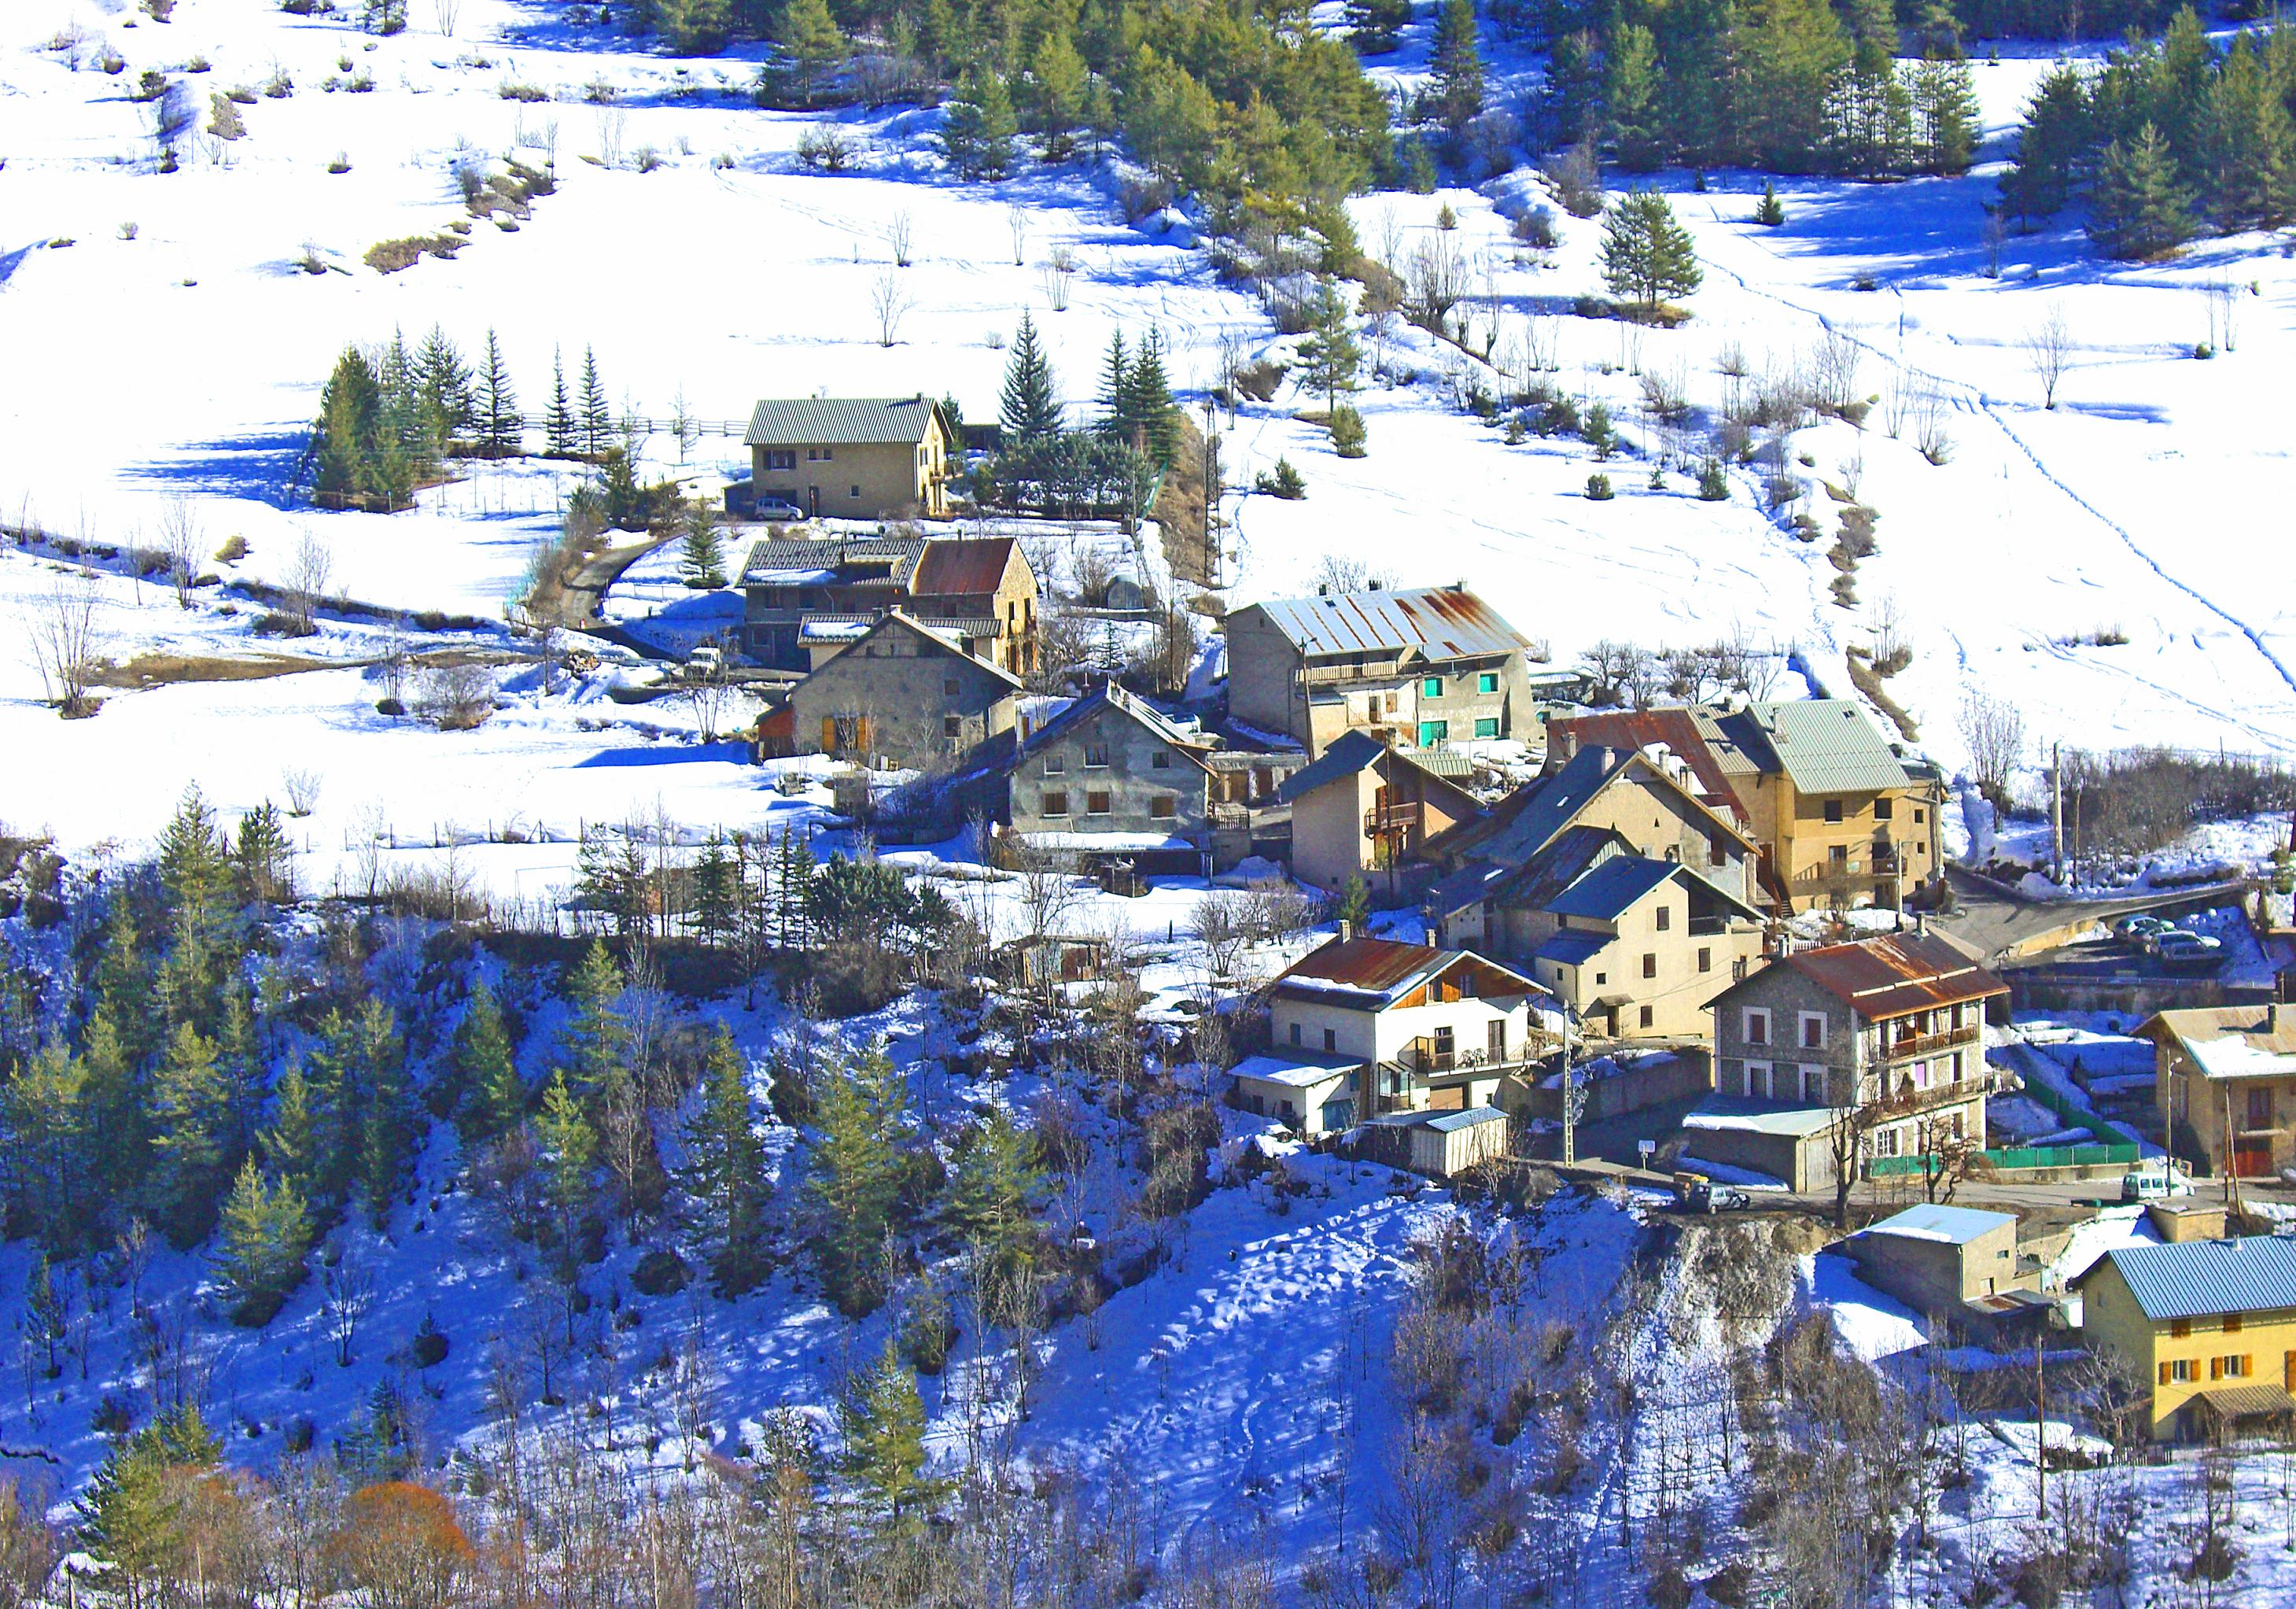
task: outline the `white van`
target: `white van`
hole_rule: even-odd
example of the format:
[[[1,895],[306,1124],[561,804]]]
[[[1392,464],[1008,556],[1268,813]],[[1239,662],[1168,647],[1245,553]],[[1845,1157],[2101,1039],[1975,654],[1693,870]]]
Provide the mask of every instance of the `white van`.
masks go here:
[[[2147,1169],[2125,1174],[2121,1182],[2121,1200],[2142,1203],[2193,1195],[2194,1188],[2188,1177],[2180,1168],[2165,1167]]]

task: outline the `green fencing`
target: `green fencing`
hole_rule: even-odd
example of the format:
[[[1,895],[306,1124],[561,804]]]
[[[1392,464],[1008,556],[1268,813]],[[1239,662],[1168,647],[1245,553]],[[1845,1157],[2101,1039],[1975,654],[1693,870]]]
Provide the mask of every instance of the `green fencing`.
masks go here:
[[[2099,1143],[2112,1147],[2128,1145],[2126,1137],[2100,1119],[2095,1112],[2080,1107],[2054,1089],[2034,1079],[2027,1079],[2021,1094],[2060,1118],[2069,1125],[2085,1129],[2096,1137]]]
[[[2023,1170],[2128,1165],[2139,1159],[2139,1147],[2128,1142],[2111,1145],[1989,1149],[1976,1153],[1975,1161],[1992,1170]],[[1923,1174],[1938,1164],[1935,1157],[1915,1156],[1875,1157],[1868,1164],[1869,1176],[1878,1178]]]

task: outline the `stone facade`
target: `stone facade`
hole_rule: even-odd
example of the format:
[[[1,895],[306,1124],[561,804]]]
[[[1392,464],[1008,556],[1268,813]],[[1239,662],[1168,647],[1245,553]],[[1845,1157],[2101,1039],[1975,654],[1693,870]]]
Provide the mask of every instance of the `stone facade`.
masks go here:
[[[829,753],[864,763],[929,769],[960,764],[991,751],[1013,732],[1020,684],[1015,677],[897,612],[885,615],[859,639],[800,682],[790,696],[791,743],[797,753]]]

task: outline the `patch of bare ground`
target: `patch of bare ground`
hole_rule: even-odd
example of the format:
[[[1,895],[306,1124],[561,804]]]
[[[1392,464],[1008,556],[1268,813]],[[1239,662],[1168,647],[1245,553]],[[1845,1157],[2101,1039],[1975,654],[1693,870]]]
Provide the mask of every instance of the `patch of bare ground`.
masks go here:
[[[1165,561],[1176,579],[1201,587],[1209,583],[1204,536],[1205,505],[1204,490],[1205,440],[1196,423],[1184,413],[1178,416],[1178,444],[1173,462],[1165,474],[1152,514],[1161,530]]]
[[[89,674],[91,685],[128,691],[143,691],[165,685],[258,680],[324,670],[364,669],[379,661],[373,658],[324,659],[283,654],[237,656],[145,653],[123,662],[105,661]],[[415,667],[447,667],[472,664],[493,665],[521,662],[524,656],[472,646],[435,649],[410,657]]]

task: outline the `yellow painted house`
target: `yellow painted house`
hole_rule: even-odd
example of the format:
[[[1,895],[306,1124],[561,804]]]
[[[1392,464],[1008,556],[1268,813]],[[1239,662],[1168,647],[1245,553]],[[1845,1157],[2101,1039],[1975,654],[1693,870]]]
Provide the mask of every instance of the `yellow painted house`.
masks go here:
[[[955,431],[938,403],[921,396],[906,398],[780,398],[757,401],[744,440],[751,454],[753,494],[795,505],[808,517],[873,520],[947,517]]]
[[[2092,1349],[2113,1360],[2151,1391],[2149,1422],[2156,1441],[2186,1441],[2289,1428],[2296,1399],[2296,1237],[2261,1235],[2116,1248],[2074,1283],[2083,1297],[2083,1332]]]

